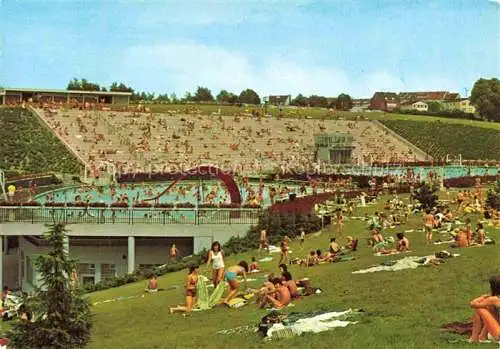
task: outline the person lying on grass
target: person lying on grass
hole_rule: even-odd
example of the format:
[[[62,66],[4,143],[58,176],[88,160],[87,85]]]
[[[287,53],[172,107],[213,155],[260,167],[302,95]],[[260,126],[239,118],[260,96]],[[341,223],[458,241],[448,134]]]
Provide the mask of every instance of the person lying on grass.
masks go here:
[[[251,259],[251,263],[249,267],[249,271],[252,272],[256,272],[260,271],[260,267],[256,259],[256,257],[252,257]]]
[[[500,275],[491,277],[489,281],[490,284],[491,294],[482,296],[474,299],[470,302],[470,307],[476,310],[473,319],[473,325],[471,338],[468,340],[471,342],[478,342],[488,340],[488,334],[492,336],[495,341],[500,341]]]
[[[195,304],[196,296],[196,288],[198,280],[199,266],[195,265],[190,267],[188,276],[186,280],[185,291],[185,306],[171,307],[169,310],[171,314],[178,312],[191,312]]]
[[[291,300],[291,295],[289,290],[287,286],[283,284],[282,279],[280,278],[274,278],[272,281],[275,291],[267,294],[266,297],[265,302],[261,303],[261,308],[269,304],[274,307],[278,309],[285,307],[290,304]]]
[[[228,302],[237,295],[238,291],[239,284],[237,278],[237,277],[241,275],[243,277],[245,285],[245,289],[248,289],[248,284],[246,275],[249,268],[247,262],[241,260],[237,265],[229,267],[225,273],[224,277],[230,288],[227,297],[221,302],[224,304],[229,305]]]

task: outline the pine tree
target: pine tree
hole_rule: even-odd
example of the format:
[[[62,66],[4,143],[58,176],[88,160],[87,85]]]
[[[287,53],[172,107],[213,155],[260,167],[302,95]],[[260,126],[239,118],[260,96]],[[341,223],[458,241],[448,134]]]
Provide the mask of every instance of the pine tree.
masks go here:
[[[90,339],[90,331],[92,322],[89,304],[80,291],[73,288],[71,280],[71,276],[75,266],[75,261],[69,259],[65,247],[66,230],[63,224],[50,225],[44,237],[51,246],[53,251],[39,257],[36,262],[36,269],[41,276],[41,285],[37,287],[33,296],[25,298],[24,304],[33,317],[31,321],[21,321],[14,324],[8,334],[9,342],[9,348],[22,349],[28,348],[49,349],[71,349],[84,348]]]
[[[437,192],[437,188],[431,184],[423,183],[416,191],[413,195],[414,199],[418,200],[422,205],[424,209],[431,209],[436,206],[438,198],[438,197],[435,193]]]

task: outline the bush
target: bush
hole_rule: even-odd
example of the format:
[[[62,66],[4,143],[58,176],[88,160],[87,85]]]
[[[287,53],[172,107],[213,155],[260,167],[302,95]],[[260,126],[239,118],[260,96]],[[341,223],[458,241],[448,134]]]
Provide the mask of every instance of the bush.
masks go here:
[[[424,209],[431,209],[437,205],[438,196],[434,194],[438,191],[437,187],[431,185],[427,183],[423,183],[415,192],[413,195],[413,198],[419,201],[422,205]]]
[[[498,181],[497,181],[495,186],[493,189],[489,190],[487,195],[486,206],[500,210],[500,180]]]

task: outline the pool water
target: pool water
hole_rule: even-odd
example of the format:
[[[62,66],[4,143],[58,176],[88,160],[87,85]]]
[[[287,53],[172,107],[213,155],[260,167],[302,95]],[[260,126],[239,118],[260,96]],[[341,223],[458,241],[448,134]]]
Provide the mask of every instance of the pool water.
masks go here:
[[[431,171],[440,175],[444,173],[444,179],[471,176],[494,176],[499,174],[499,167],[475,166],[455,166],[433,167],[428,167],[414,167],[413,171],[415,175],[420,175],[421,178],[426,178]],[[346,174],[355,175],[381,176],[390,175],[403,176],[407,174],[408,168],[406,167],[363,167],[357,166],[355,167],[351,167],[343,168],[341,172]]]
[[[87,189],[83,187],[64,188],[40,195],[34,199],[44,204],[47,200],[48,195],[53,195],[52,202],[74,202],[81,201],[100,202],[108,205],[118,201],[120,197],[127,196],[130,204],[155,197],[165,190],[169,186],[171,182],[163,182],[152,184],[143,184],[116,186],[114,196],[110,187],[106,186],[102,187],[102,192],[95,189]],[[223,185],[218,181],[203,181],[202,184],[195,182],[184,181],[173,187],[165,194],[158,199],[158,203],[166,203],[170,204],[183,203],[199,204],[208,203],[207,195],[212,192],[216,195],[210,202],[214,204],[230,204],[230,198]],[[270,204],[270,195],[269,197],[270,184],[265,184],[263,191],[263,205],[266,206]],[[247,203],[249,196],[248,190],[240,186],[240,194],[243,202]],[[286,183],[286,187],[293,191],[298,191],[298,185]],[[252,183],[251,187],[257,196],[259,190],[258,183]],[[276,190],[285,187],[285,185],[273,184]],[[197,196],[198,190],[201,194],[202,200],[198,201]],[[311,188],[307,188],[308,194],[311,194]],[[288,197],[287,193],[281,197]],[[152,204],[156,203],[153,201],[148,201]],[[275,198],[279,199],[278,193]]]

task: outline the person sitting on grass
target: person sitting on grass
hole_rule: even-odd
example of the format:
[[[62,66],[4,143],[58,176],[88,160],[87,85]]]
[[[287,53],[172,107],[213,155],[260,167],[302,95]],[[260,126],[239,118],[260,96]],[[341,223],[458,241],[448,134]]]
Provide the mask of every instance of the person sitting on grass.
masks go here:
[[[153,293],[158,292],[158,283],[156,275],[152,274],[151,279],[149,280],[147,288],[143,291],[150,293]]]
[[[330,240],[329,251],[332,256],[333,257],[334,257],[340,254],[341,250],[341,249],[340,245],[336,242],[336,238],[332,237]]]
[[[476,239],[475,243],[480,246],[484,246],[485,244],[485,234],[484,227],[482,223],[477,223],[476,232]]]
[[[249,267],[249,271],[252,272],[256,272],[260,271],[260,267],[256,259],[256,257],[252,257],[251,259],[251,263]]]
[[[283,284],[281,278],[275,278],[273,281],[274,286],[276,291],[274,295],[270,294],[266,296],[268,303],[272,304],[276,309],[281,309],[285,307],[290,304],[291,300],[291,295],[288,287]]]
[[[384,239],[379,229],[375,228],[376,229],[372,229],[371,232],[370,245],[374,246],[375,245],[384,241]]]
[[[186,280],[185,291],[185,306],[171,307],[169,310],[171,314],[178,312],[191,312],[195,304],[196,298],[196,287],[198,282],[198,278],[199,266],[195,265],[190,267],[188,276]]]
[[[488,340],[488,335],[492,336],[495,341],[500,341],[500,276],[494,276],[489,279],[491,294],[489,295],[484,295],[474,299],[470,303],[471,308],[475,309],[475,313],[473,319],[473,325],[471,338],[468,340],[471,342],[479,342]]]
[[[300,298],[299,297],[299,296],[296,282],[293,279],[291,274],[287,271],[286,271],[282,273],[282,282],[288,289],[290,293],[292,299]]]
[[[316,252],[317,251],[311,250],[309,254],[301,263],[301,265],[305,264],[306,267],[311,267],[316,265],[317,263],[318,265],[318,260]]]
[[[270,273],[267,278],[267,281],[264,282],[263,286],[259,289],[258,294],[256,301],[260,308],[263,308],[267,302],[267,295],[273,293],[275,290],[273,282],[275,275],[272,273]]]
[[[229,286],[229,292],[226,298],[221,302],[224,304],[229,305],[229,301],[237,295],[238,291],[239,284],[237,278],[240,274],[243,277],[246,289],[248,289],[248,284],[246,275],[249,268],[247,262],[241,261],[236,265],[232,266],[228,268],[224,275],[224,277]]]
[[[345,247],[347,250],[356,251],[357,249],[358,240],[357,239],[353,239],[353,237],[349,236],[347,238],[347,245]]]
[[[398,242],[397,240],[396,249],[399,252],[405,252],[409,250],[410,243],[409,242],[408,238],[404,236],[404,233],[398,233],[397,236]]]
[[[454,237],[455,242],[454,243],[449,246],[451,247],[460,248],[464,248],[469,246],[466,230],[462,229],[457,229],[455,233],[451,233]]]

